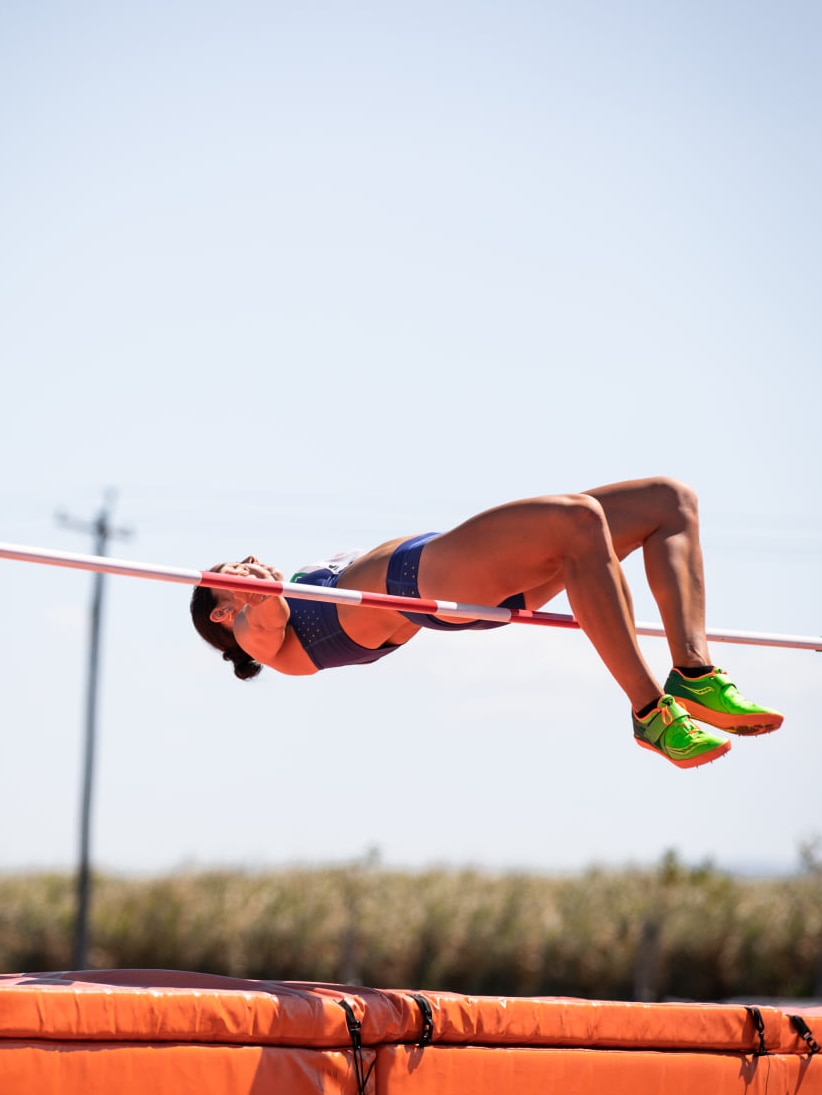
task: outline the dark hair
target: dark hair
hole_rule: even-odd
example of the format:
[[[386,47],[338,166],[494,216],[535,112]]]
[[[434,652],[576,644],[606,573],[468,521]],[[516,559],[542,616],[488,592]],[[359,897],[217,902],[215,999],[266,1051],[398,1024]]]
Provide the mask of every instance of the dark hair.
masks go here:
[[[262,665],[256,661],[244,650],[239,646],[230,629],[211,619],[211,613],[217,604],[213,589],[198,585],[193,591],[190,607],[194,627],[203,639],[222,653],[223,660],[233,662],[235,676],[242,680],[254,678],[262,671]]]

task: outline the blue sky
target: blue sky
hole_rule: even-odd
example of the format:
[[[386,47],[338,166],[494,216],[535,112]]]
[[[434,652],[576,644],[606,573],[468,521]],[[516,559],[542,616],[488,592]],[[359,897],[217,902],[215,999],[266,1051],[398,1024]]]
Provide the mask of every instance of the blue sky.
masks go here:
[[[5,383],[1,540],[86,552],[93,540],[57,524],[57,510],[91,522],[108,487],[117,490],[114,523],[133,532],[109,550],[130,559],[198,568],[252,551],[288,571],[325,553],[453,524],[500,500],[661,473],[689,481],[701,497],[711,625],[808,634],[822,630],[819,420],[822,268],[820,124],[822,13],[815,3],[405,3],[65,4],[6,4],[0,19],[0,348]],[[297,681],[270,674],[243,686],[191,631],[184,588],[116,577],[107,580],[92,846],[96,863],[114,871],[159,871],[217,863],[250,866],[354,860],[376,847],[387,864],[576,870],[595,863],[654,862],[671,847],[687,860],[783,871],[797,867],[799,843],[822,834],[819,655],[726,646],[713,652],[751,696],[786,711],[783,731],[735,747],[707,771],[681,772],[633,746],[626,702],[581,636],[526,627],[458,637],[423,633],[395,659]],[[0,560],[4,793],[0,802],[0,870],[72,866],[76,856],[91,575]],[[627,566],[640,619],[657,619],[636,560]],[[668,671],[665,644],[651,638],[642,645],[660,675]]]

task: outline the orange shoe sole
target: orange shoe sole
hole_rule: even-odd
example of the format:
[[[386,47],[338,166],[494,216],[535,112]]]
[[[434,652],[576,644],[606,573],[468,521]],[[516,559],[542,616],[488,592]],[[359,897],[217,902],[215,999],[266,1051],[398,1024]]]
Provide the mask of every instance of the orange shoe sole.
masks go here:
[[[634,739],[639,746],[657,754],[680,768],[694,768],[712,762],[729,752],[731,748],[731,741],[725,742],[710,751],[696,757],[679,759],[672,758],[650,743],[635,737]]]
[[[781,727],[785,717],[777,712],[741,715],[714,711],[699,704],[690,699],[676,698],[677,702],[686,709],[691,717],[721,730],[743,736],[755,736],[771,732]]]

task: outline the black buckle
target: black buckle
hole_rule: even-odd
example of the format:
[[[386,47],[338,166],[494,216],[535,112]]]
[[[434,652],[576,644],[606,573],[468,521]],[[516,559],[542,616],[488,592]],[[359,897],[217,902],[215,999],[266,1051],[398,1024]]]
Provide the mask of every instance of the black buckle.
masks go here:
[[[362,1052],[362,1024],[357,1018],[350,1004],[345,1000],[337,1001],[346,1013],[346,1020],[353,1051],[353,1058],[358,1095],[366,1095],[366,1086],[376,1061],[376,1055],[367,1071],[365,1070]]]
[[[802,1016],[796,1015],[789,1015],[788,1017],[797,1032],[804,1040],[807,1044],[811,1055],[819,1053],[822,1048],[814,1037],[812,1032]]]
[[[751,1017],[759,1037],[759,1046],[753,1055],[758,1056],[767,1055],[764,1020],[758,1007],[752,1006],[746,1006],[746,1009]]]
[[[433,1040],[434,1028],[433,1011],[430,1003],[424,995],[420,994],[411,994],[413,998],[419,1007],[422,1015],[422,1022],[421,1035],[419,1045],[422,1047],[432,1044]]]

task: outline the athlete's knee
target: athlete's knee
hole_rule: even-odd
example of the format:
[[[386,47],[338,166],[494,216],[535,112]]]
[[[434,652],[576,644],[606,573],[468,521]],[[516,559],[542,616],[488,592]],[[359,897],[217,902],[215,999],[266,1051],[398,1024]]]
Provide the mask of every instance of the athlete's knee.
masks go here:
[[[665,511],[684,525],[694,525],[698,523],[698,498],[696,492],[693,488],[681,481],[670,477],[661,477],[654,481],[654,486],[660,497]]]
[[[562,517],[569,546],[573,548],[605,544],[609,538],[607,520],[603,507],[598,500],[587,494],[570,494],[561,496],[558,500],[560,504]]]

